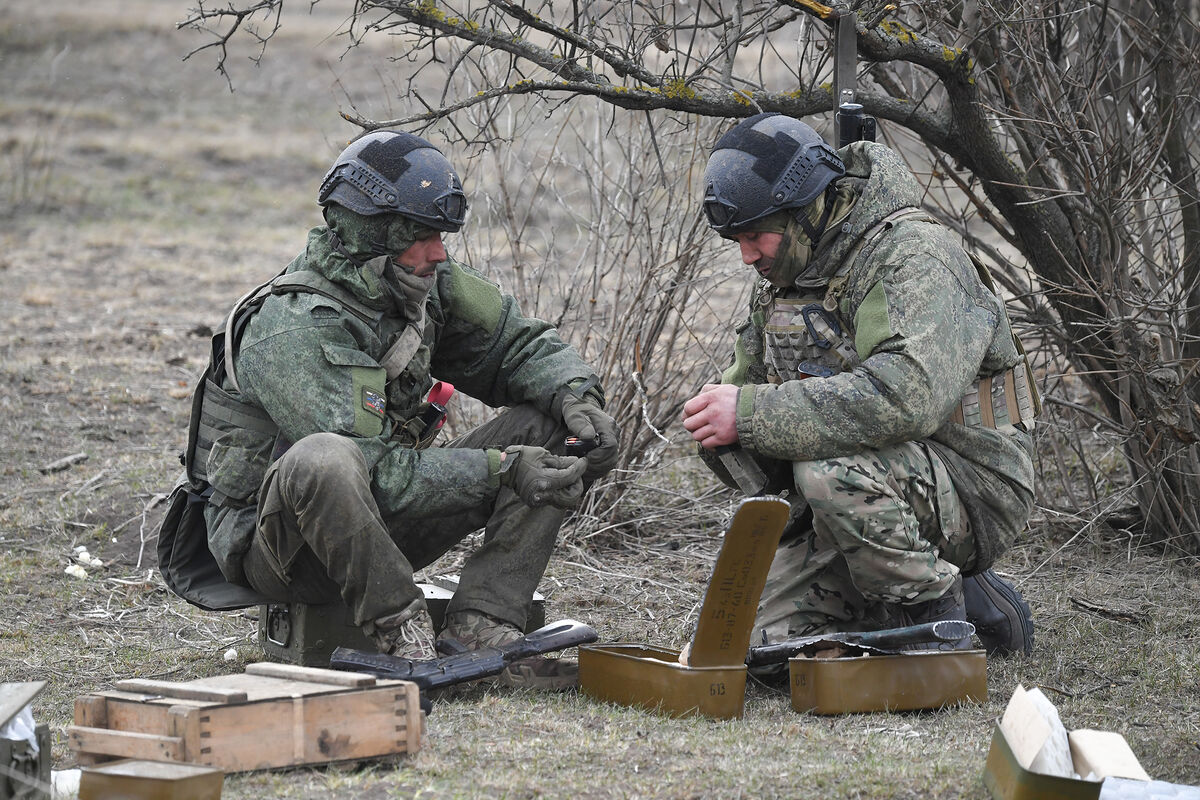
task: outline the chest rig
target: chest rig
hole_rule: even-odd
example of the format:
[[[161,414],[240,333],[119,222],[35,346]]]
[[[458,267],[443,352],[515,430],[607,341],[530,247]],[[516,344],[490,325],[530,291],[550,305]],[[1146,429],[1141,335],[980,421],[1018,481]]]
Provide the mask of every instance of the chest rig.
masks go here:
[[[760,301],[764,309],[764,358],[769,382],[775,384],[814,376],[827,377],[854,368],[859,362],[850,332],[836,310],[827,310],[823,304],[823,295],[807,294],[795,297],[763,286],[760,290]]]

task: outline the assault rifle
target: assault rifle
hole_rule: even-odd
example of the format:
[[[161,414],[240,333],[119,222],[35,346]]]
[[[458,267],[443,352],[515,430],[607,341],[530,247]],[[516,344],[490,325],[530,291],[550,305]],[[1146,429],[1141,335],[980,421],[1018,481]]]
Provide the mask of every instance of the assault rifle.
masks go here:
[[[781,663],[802,652],[813,649],[820,644],[846,645],[866,649],[883,654],[894,653],[905,646],[926,644],[951,643],[968,637],[975,632],[975,626],[969,622],[956,620],[944,620],[905,627],[865,632],[837,632],[799,637],[775,643],[749,647],[745,663],[750,667]]]
[[[514,661],[596,641],[599,635],[591,626],[569,619],[547,625],[504,645],[464,651],[425,661],[416,661],[395,656],[339,647],[332,652],[330,668],[373,674],[378,677],[411,681],[424,691],[499,674]]]

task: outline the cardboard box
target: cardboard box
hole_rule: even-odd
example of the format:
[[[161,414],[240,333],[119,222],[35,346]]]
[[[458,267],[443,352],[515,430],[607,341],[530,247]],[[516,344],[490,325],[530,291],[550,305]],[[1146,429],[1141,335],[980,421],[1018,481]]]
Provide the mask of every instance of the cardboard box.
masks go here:
[[[142,800],[219,800],[222,792],[224,773],[219,769],[199,765],[138,760],[121,760],[98,766],[81,768],[78,800],[128,800],[133,797]]]
[[[1181,800],[1200,800],[1200,788],[1153,780],[1145,773],[1124,738],[1117,733],[1082,729],[1066,733],[1058,719],[1056,710],[1036,692],[1027,692],[1019,685],[1009,702],[1003,718],[996,722],[983,774],[983,783],[995,800]],[[1074,775],[1044,774],[1043,770],[1063,759],[1067,760]],[[1093,772],[1099,773],[1090,780],[1086,777]]]
[[[930,709],[968,702],[985,702],[987,698],[986,653],[982,650],[958,651],[934,651],[930,650],[894,655],[869,655],[834,658],[795,657],[789,660],[791,699],[793,709],[801,713],[832,714]]]
[[[178,683],[137,679],[118,682],[115,689],[76,698],[74,725],[68,728],[68,743],[82,765],[116,757],[201,764],[232,772],[356,760],[418,751],[423,741],[424,723],[417,686],[410,682],[378,679],[371,675],[270,663],[248,664],[244,674],[220,676]]]
[[[718,719],[742,717],[746,677],[745,660],[759,599],[780,538],[791,511],[786,501],[778,498],[752,498],[741,502],[725,535],[701,609],[697,628],[685,658],[676,650],[646,645],[618,643],[579,647],[580,690],[596,699],[657,710],[673,716],[697,714]]]

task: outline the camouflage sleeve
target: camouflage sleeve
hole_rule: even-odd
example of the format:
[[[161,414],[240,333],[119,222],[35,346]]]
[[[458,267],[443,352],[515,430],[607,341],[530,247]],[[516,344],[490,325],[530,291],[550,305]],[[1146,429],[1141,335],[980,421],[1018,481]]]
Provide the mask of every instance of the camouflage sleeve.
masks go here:
[[[970,263],[962,252],[914,237],[888,246],[882,264],[871,265],[870,273],[879,277],[856,302],[842,305],[845,318],[853,321],[856,348],[863,360],[857,368],[830,377],[744,387],[738,395],[737,428],[742,446],[766,456],[795,461],[834,457],[926,437],[942,425],[976,373],[998,322],[994,308],[979,303]]]
[[[359,349],[339,314],[316,294],[297,294],[271,298],[284,307],[266,308],[251,321],[234,364],[244,394],[263,408],[279,426],[281,436],[291,443],[316,432],[331,432],[346,435],[360,447],[372,473],[374,493],[384,514],[403,513],[416,517],[437,516],[461,511],[491,500],[500,486],[486,450],[438,449],[415,451],[388,440],[391,430],[384,414],[384,370],[368,354]]]
[[[762,308],[752,301],[751,312],[747,319],[735,329],[736,335],[731,365],[722,373],[721,383],[741,386],[766,381],[766,370],[763,354],[763,337],[764,317]]]
[[[545,321],[522,315],[514,298],[501,292],[496,285],[465,265],[450,261],[448,268],[439,268],[438,284],[445,324],[432,364],[433,373],[455,384],[457,388],[494,407],[530,402],[549,412],[556,390],[574,380],[586,380],[594,373],[574,348],[562,340],[555,328]]]

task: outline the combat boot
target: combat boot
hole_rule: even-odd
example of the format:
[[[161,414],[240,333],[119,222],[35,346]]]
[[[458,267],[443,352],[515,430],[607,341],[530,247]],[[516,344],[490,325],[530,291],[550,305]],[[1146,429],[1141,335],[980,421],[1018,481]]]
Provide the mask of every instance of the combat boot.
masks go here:
[[[962,576],[956,576],[952,585],[941,597],[913,604],[895,606],[893,617],[895,624],[899,627],[949,620],[965,621],[967,617]],[[914,645],[904,649],[971,650],[970,636],[951,642],[945,642],[934,645],[928,644]]]
[[[501,621],[475,610],[465,610],[447,614],[445,626],[437,638],[437,648],[447,652],[454,652],[501,646],[522,637],[524,633],[514,625]],[[500,685],[547,690],[560,690],[578,686],[578,663],[573,659],[537,656],[519,660],[510,665],[497,677]]]
[[[427,610],[423,608],[414,610],[406,609],[401,612],[381,617],[363,626],[364,630],[371,639],[380,653],[416,661],[421,660],[429,660],[437,657],[434,642],[432,621]]]
[[[1033,649],[1034,627],[1030,608],[1017,589],[989,569],[964,579],[963,587],[968,621],[976,625],[976,633],[989,655],[1006,655],[1016,653],[1031,654]]]

